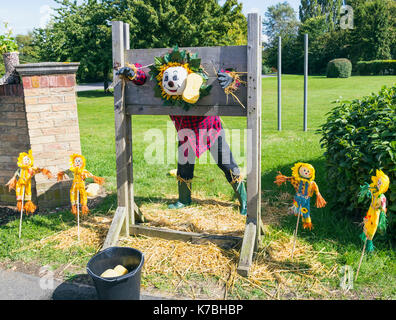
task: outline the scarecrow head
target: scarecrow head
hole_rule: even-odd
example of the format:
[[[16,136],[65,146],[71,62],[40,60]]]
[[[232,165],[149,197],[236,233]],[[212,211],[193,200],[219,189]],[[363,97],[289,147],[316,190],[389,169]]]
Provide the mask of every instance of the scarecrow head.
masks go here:
[[[150,66],[150,74],[152,78],[157,80],[157,84],[155,87],[155,96],[162,98],[167,104],[178,105],[182,106],[187,111],[193,103],[194,104],[202,97],[209,94],[211,87],[204,84],[207,78],[201,66],[201,59],[197,57],[197,54],[193,54],[185,50],[179,50],[178,47],[174,47],[173,50],[161,57],[155,57],[155,63]]]
[[[86,164],[86,160],[85,160],[84,156],[78,154],[74,154],[70,156],[70,162],[69,160],[70,166],[70,168],[76,170],[82,170],[84,169]]]
[[[370,184],[370,187],[374,190],[374,194],[382,194],[386,192],[388,190],[390,182],[389,177],[381,170],[376,170],[376,176],[372,176],[371,178],[372,180],[372,184]]]
[[[17,163],[18,167],[25,169],[33,166],[34,159],[32,155],[32,150],[28,150],[30,151],[27,153],[24,152],[19,154],[18,161]]]
[[[293,177],[301,179],[305,179],[311,181],[313,181],[315,178],[315,170],[313,166],[307,163],[296,163],[292,169],[292,173]]]

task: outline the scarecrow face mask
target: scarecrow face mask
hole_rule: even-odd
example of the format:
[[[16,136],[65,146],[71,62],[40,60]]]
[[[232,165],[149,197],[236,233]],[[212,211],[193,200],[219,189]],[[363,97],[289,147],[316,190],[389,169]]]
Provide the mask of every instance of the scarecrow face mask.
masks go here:
[[[304,166],[301,166],[299,169],[299,173],[302,178],[310,179],[312,175],[312,173],[310,169]]]
[[[83,166],[83,162],[81,158],[80,157],[76,157],[74,160],[74,166],[77,167],[81,168]]]
[[[182,67],[178,66],[179,67],[171,67],[165,70],[164,74],[163,75],[162,83],[164,91],[169,95],[182,95],[184,90],[186,86],[186,82],[187,76],[188,74],[186,69]]]
[[[23,156],[23,161],[22,161],[24,166],[29,166],[31,164],[31,160],[30,160],[29,156],[25,156],[24,158]]]

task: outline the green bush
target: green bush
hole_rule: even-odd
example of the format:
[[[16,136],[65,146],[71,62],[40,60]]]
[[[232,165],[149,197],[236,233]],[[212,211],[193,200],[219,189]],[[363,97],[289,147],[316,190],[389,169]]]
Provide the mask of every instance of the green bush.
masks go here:
[[[396,75],[396,60],[374,60],[372,61],[359,61],[356,66],[357,72],[361,75]]]
[[[375,174],[375,169],[381,169],[389,176],[391,183],[389,191],[385,194],[388,200],[388,219],[392,236],[396,237],[396,99],[396,84],[390,88],[383,87],[378,95],[373,94],[353,101],[344,101],[331,111],[326,122],[319,131],[322,135],[321,144],[326,150],[325,154],[327,165],[327,178],[329,183],[332,201],[336,209],[344,213],[357,214],[365,214],[369,206],[369,202],[363,203],[358,203],[359,186],[367,182],[371,183],[371,176]]]
[[[326,74],[328,78],[347,78],[351,76],[352,68],[352,64],[349,59],[341,58],[339,59],[335,59],[330,61],[327,66],[327,70]]]

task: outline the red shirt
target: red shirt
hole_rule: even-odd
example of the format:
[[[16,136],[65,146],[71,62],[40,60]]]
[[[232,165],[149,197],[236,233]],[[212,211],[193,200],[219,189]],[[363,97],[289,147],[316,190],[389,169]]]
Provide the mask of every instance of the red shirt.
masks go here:
[[[182,142],[188,142],[190,146],[195,152],[196,156],[199,158],[205,151],[209,149],[216,140],[222,130],[221,121],[219,116],[170,116],[174,124],[179,136],[179,140]],[[188,150],[185,151],[185,157],[188,153]]]

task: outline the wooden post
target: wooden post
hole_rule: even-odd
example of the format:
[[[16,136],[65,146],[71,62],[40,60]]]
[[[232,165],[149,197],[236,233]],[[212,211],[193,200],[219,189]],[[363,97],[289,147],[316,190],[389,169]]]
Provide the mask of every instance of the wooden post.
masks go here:
[[[23,214],[24,201],[25,193],[25,187],[23,184],[22,199],[22,206],[20,214],[19,232],[19,239],[21,239],[22,224]]]
[[[281,36],[279,36],[278,41],[278,72],[277,76],[278,84],[278,131],[280,131],[282,130],[281,123],[281,82],[282,58],[281,54],[282,50],[281,45],[282,41],[281,40]]]
[[[247,213],[245,234],[242,245],[239,263],[237,272],[247,277],[252,260],[254,249],[257,249],[260,237],[260,195],[260,170],[259,166],[260,160],[260,138],[261,126],[260,122],[261,116],[261,66],[262,64],[260,60],[261,56],[261,17],[256,13],[250,13],[248,16],[248,34],[247,57],[248,79],[247,120],[247,128],[250,133],[251,141],[248,141],[247,160],[249,158],[247,172]]]
[[[308,34],[304,34],[304,52],[305,50],[304,57],[304,112],[303,127],[304,131],[307,131],[307,105],[308,85]]]
[[[130,116],[127,116],[125,109],[124,97],[125,89],[125,82],[116,80],[117,78],[116,74],[117,69],[124,66],[125,62],[124,57],[125,52],[124,40],[125,42],[124,31],[124,23],[120,21],[113,21],[112,26],[112,38],[113,60],[113,77],[115,83],[114,92],[115,131],[116,158],[117,176],[117,191],[118,207],[123,207],[126,209],[125,230],[126,235],[129,235],[129,217],[134,216],[131,212],[131,202],[129,186],[130,174],[128,168],[131,161],[131,153],[129,140],[130,126]]]

